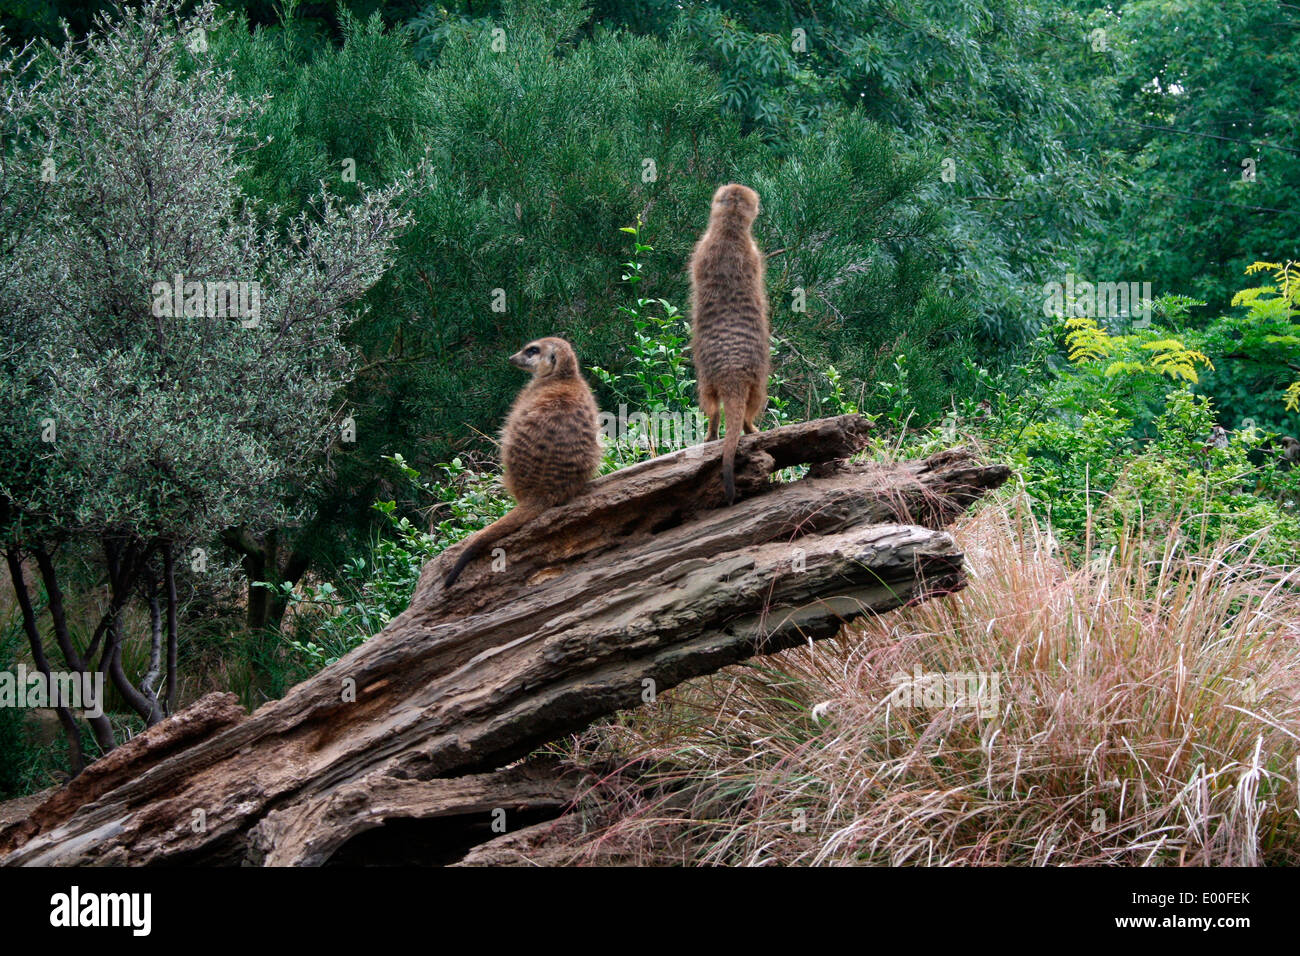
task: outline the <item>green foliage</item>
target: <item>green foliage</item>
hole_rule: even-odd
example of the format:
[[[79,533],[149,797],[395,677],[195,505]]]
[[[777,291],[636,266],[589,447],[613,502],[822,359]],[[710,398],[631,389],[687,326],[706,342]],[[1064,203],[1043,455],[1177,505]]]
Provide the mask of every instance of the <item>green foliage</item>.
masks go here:
[[[924,157],[924,194],[935,203],[946,287],[971,299],[987,332],[999,340],[1018,343],[1035,331],[1035,292],[1043,275],[1061,271],[1095,240],[1088,227],[1117,192],[1117,180],[1105,170],[1117,157],[1097,131],[1105,130],[1115,92],[1114,51],[1092,49],[1090,30],[1114,24],[1106,14],[1083,16],[1070,3],[985,0],[948,4],[903,0],[885,5],[838,0],[811,7],[796,0],[723,0],[686,4],[665,0],[628,4],[599,0],[595,15],[685,45],[720,78],[721,107],[781,151],[835,142],[835,124],[847,106],[890,131],[902,155]]]
[[[1180,389],[1170,395],[1164,412],[1156,422],[1156,439],[1145,453],[1136,457],[1124,479],[1112,492],[1112,506],[1117,516],[1146,519],[1191,515],[1183,530],[1199,530],[1203,538],[1194,544],[1216,543],[1221,539],[1237,541],[1258,537],[1263,560],[1275,563],[1293,562],[1300,539],[1300,521],[1290,508],[1280,508],[1273,495],[1284,490],[1293,491],[1298,487],[1294,474],[1280,472],[1276,456],[1267,456],[1256,466],[1250,456],[1264,447],[1265,434],[1254,430],[1237,431],[1223,449],[1206,440],[1215,422],[1210,400]]]
[[[227,29],[209,1],[185,14],[181,0],[151,0],[103,21],[86,39],[0,57],[7,94],[0,103],[0,341],[0,542],[13,558],[32,558],[50,595],[49,616],[65,660],[51,653],[53,666],[108,674],[120,702],[151,723],[162,718],[180,674],[164,675],[163,622],[184,614],[185,572],[215,573],[217,536],[231,530],[268,531],[292,519],[321,476],[320,459],[339,434],[338,390],[352,375],[352,357],[343,338],[359,300],[389,265],[393,237],[408,220],[396,205],[407,183],[364,192],[345,203],[321,186],[308,207],[282,218],[243,195],[239,183],[259,100],[237,94],[209,39]],[[108,580],[108,601],[81,647],[53,600],[58,579],[72,604],[90,604]],[[128,612],[136,604],[153,608],[156,624]],[[67,571],[85,560],[95,569],[85,580]],[[112,746],[106,721],[94,726],[102,746]],[[175,650],[180,629],[167,628],[167,644]],[[28,628],[32,642],[45,639],[36,621]]]
[[[1276,397],[1295,376],[1275,361],[1280,353],[1249,328],[1278,325],[1278,316],[1259,311],[1238,324],[1218,318],[1249,301],[1235,298],[1242,270],[1260,259],[1282,264],[1295,256],[1298,155],[1292,146],[1300,45],[1292,7],[1194,0],[1172,4],[1159,0],[1132,0],[1119,6],[1108,30],[1119,94],[1115,116],[1100,132],[1124,157],[1113,168],[1123,190],[1101,216],[1107,227],[1096,244],[1081,246],[1080,270],[1102,278],[1150,281],[1154,288],[1185,290],[1208,307],[1186,330],[1207,333],[1202,351],[1214,358],[1215,370],[1201,375],[1198,391],[1213,396],[1224,426],[1255,424],[1267,430],[1296,434],[1297,420]]]
[[[57,41],[62,36],[61,21],[66,22],[73,35],[81,36],[90,28],[93,17],[112,8],[109,0],[5,0],[0,6],[0,25],[8,36],[24,42],[39,40]]]
[[[220,29],[210,8],[177,22],[168,3],[155,3],[113,25],[110,33],[49,52],[49,63],[30,67],[42,80],[28,111],[7,116],[18,135],[5,170],[5,190],[41,196],[9,233],[19,237],[7,262],[0,329],[8,345],[0,370],[5,409],[0,484],[13,515],[0,531],[11,544],[37,534],[104,533],[188,543],[240,524],[264,527],[284,517],[281,503],[313,478],[305,463],[330,441],[334,394],[351,373],[341,334],[352,316],[342,308],[375,283],[388,263],[389,237],[401,223],[390,192],[372,194],[347,209],[319,191],[314,209],[285,222],[283,239],[263,228],[236,186],[247,123],[258,104],[229,93],[208,47],[196,51],[191,37]],[[212,296],[191,292],[192,283],[261,283],[246,296],[257,314],[211,310]],[[170,286],[179,275],[184,283],[183,314],[175,314]]]
[[[936,239],[937,220],[933,207],[918,201],[917,193],[930,172],[923,161],[903,155],[883,130],[856,113],[842,116],[826,128],[824,137],[801,141],[772,173],[753,178],[765,209],[759,220],[760,246],[769,253],[768,287],[775,338],[784,341],[800,361],[779,363],[775,369],[789,395],[811,412],[827,366],[833,365],[849,378],[869,383],[890,377],[896,360],[905,356],[913,411],[925,420],[938,415],[959,383],[954,373],[970,346],[973,318],[965,301],[935,291],[934,273],[943,258]],[[880,398],[866,395],[861,404],[869,413],[884,410]]]
[[[438,466],[443,475],[439,481],[427,481],[398,454],[387,458],[394,465],[408,493],[433,502],[436,524],[427,532],[400,512],[395,500],[379,501],[372,506],[385,520],[372,538],[366,557],[355,557],[335,571],[334,582],[281,586],[289,602],[291,626],[287,643],[298,653],[305,674],[332,663],[382,629],[394,617],[406,609],[424,565],[452,543],[506,514],[512,504],[494,477],[470,471],[460,459]]]
[[[1292,261],[1280,263],[1255,262],[1246,269],[1247,274],[1270,273],[1274,281],[1270,284],[1243,289],[1233,296],[1230,307],[1244,309],[1244,314],[1225,315],[1210,323],[1205,332],[1206,346],[1216,349],[1229,358],[1234,366],[1233,375],[1209,383],[1215,395],[1226,395],[1238,417],[1269,429],[1297,434],[1295,412],[1300,412],[1300,325],[1297,321],[1300,301],[1300,265]]]
[[[1073,552],[1112,545],[1128,527],[1140,524],[1151,540],[1158,541],[1163,530],[1177,525],[1200,536],[1195,545],[1250,539],[1258,544],[1261,561],[1291,562],[1300,544],[1300,522],[1294,508],[1300,497],[1300,470],[1285,470],[1272,446],[1274,435],[1254,427],[1218,432],[1213,400],[1193,393],[1185,370],[1208,359],[1159,327],[1124,336],[1101,334],[1092,320],[1062,322],[1077,363],[1053,369],[1050,342],[1043,341],[1034,360],[1016,374],[1026,385],[1021,394],[1010,394],[1010,378],[984,375],[979,382],[993,415],[973,414],[968,404],[960,416],[1008,463],[1061,543]],[[1167,317],[1185,317],[1186,300],[1170,298],[1157,302],[1156,312]],[[1168,357],[1191,351],[1197,359],[1176,360]]]
[[[680,310],[666,299],[635,298],[631,304],[620,304],[617,310],[631,321],[633,335],[623,367],[616,373],[600,366],[588,367],[595,383],[612,398],[609,413],[615,423],[615,441],[607,445],[602,472],[670,450],[703,434],[708,424],[695,407],[694,370],[688,355],[690,329]],[[643,257],[654,248],[642,242],[643,223],[639,216],[636,225],[620,229],[632,237],[632,259],[623,263],[622,281],[634,296],[645,277]]]
[[[827,394],[820,399],[823,410],[830,414],[858,414],[860,410],[855,402],[851,400],[846,391],[846,385],[841,374],[832,364],[826,368],[825,372],[828,388]]]
[[[43,762],[41,749],[34,744],[28,722],[29,710],[0,706],[0,800],[23,795],[41,787],[39,772]],[[17,607],[11,609],[8,619],[0,622],[0,673],[14,674],[19,658],[19,649],[23,641]]]
[[[1153,421],[1154,436],[1144,442],[1132,436],[1136,422],[1124,416],[1115,405],[1099,397],[1082,417],[1052,417],[1026,425],[1009,449],[1011,463],[1059,538],[1075,549],[1084,544],[1090,529],[1100,546],[1108,547],[1127,524],[1141,522],[1153,537],[1179,520],[1184,529],[1198,528],[1208,541],[1241,538],[1267,527],[1273,529],[1264,550],[1268,558],[1283,560],[1300,539],[1300,524],[1262,491],[1277,475],[1271,462],[1258,469],[1249,461],[1249,453],[1261,448],[1262,434],[1236,433],[1224,448],[1214,447],[1208,440],[1215,422],[1210,402],[1181,388],[1169,394],[1163,412]]]
[[[1076,316],[1065,320],[1067,346],[1070,360],[1076,363],[1102,363],[1101,374],[1107,378],[1118,375],[1167,377],[1195,384],[1199,381],[1197,369],[1202,366],[1213,369],[1213,364],[1205,354],[1189,347],[1176,337],[1161,337],[1159,333],[1141,332],[1118,336],[1107,333],[1094,319],[1084,316]]]
[[[1265,3],[1223,3],[1218,0],[1130,0],[1120,6],[1108,35],[1120,54],[1115,60],[1119,94],[1117,114],[1106,135],[1128,155],[1124,193],[1105,215],[1106,228],[1096,252],[1096,270],[1151,281],[1155,287],[1181,289],[1209,304],[1211,316],[1229,307],[1241,270],[1258,258],[1281,262],[1294,255],[1300,159],[1294,148],[1294,119],[1300,82],[1300,38],[1292,8]]]

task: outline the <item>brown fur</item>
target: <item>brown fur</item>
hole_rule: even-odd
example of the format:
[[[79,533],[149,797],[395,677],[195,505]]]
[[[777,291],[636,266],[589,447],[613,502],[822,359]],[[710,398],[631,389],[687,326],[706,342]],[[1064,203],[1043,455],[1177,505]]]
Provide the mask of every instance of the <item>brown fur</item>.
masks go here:
[[[544,338],[530,343],[509,359],[514,365],[532,372],[533,380],[521,391],[507,417],[501,440],[504,486],[519,504],[509,514],[471,536],[444,583],[450,587],[467,564],[498,540],[528,523],[545,509],[566,503],[584,490],[599,465],[602,454],[599,439],[598,408],[590,389],[581,375],[575,353],[569,343],[560,338]]]
[[[1293,467],[1300,464],[1300,441],[1291,436],[1283,436],[1280,441],[1283,447],[1281,454],[1282,461],[1289,467]]]
[[[708,441],[718,438],[720,412],[726,415],[726,436],[723,455],[723,481],[728,505],[735,501],[734,458],[741,434],[758,432],[757,421],[765,406],[770,365],[770,332],[764,279],[765,261],[752,236],[752,225],[759,211],[759,196],[752,190],[738,183],[719,187],[713,198],[709,226],[695,247],[690,264],[692,287],[692,346],[701,408],[709,419]]]

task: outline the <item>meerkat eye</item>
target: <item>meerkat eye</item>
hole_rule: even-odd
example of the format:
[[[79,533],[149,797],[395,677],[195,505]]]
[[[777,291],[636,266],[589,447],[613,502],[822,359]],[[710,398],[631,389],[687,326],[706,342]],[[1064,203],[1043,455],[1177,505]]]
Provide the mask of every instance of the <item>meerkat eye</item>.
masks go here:
[[[539,354],[539,348],[535,346],[529,346],[525,351],[525,356],[531,357]]]

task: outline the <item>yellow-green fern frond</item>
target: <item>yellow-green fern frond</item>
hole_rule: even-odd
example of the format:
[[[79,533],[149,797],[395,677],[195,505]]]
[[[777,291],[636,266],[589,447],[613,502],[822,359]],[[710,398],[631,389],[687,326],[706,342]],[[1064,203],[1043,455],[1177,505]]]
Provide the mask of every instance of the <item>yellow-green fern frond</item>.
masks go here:
[[[1270,286],[1264,287],[1256,287],[1244,289],[1235,293],[1231,301],[1231,306],[1249,305],[1253,303],[1263,295],[1276,295],[1277,291],[1276,287]]]
[[[1153,352],[1148,364],[1152,370],[1175,379],[1181,379],[1195,384],[1199,382],[1197,366],[1204,366],[1212,370],[1214,367],[1208,356],[1197,350],[1189,349],[1176,339],[1165,339],[1143,344],[1142,348]]]
[[[1115,348],[1114,342],[1106,331],[1098,326],[1094,319],[1086,317],[1072,317],[1066,321],[1067,333],[1066,339],[1069,350],[1069,361],[1076,363],[1099,360],[1109,356]]]
[[[1245,272],[1248,276],[1263,271],[1275,271],[1282,268],[1282,264],[1259,261],[1255,261],[1245,268]]]
[[[1232,305],[1250,304],[1263,293],[1269,293],[1291,302],[1300,303],[1300,262],[1289,260],[1284,263],[1257,261],[1248,266],[1245,271],[1248,276],[1265,271],[1272,272],[1276,285],[1272,287],[1243,290],[1233,297]]]
[[[1117,375],[1143,372],[1147,370],[1146,366],[1141,362],[1119,360],[1110,364],[1103,373],[1105,377],[1113,377]]]

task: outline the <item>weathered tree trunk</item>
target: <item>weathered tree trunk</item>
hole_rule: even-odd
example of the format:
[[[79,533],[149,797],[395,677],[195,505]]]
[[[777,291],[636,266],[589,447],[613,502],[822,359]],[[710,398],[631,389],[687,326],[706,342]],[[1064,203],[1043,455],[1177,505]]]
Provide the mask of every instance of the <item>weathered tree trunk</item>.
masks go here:
[[[687,449],[602,477],[584,495],[499,542],[505,561],[475,560],[451,590],[440,583],[457,548],[427,565],[409,609],[358,650],[246,717],[230,695],[211,695],[124,745],[56,794],[26,820],[0,832],[0,861],[9,864],[141,864],[187,862],[311,864],[367,858],[360,846],[386,858],[397,844],[431,862],[452,862],[495,834],[493,822],[514,831],[555,815],[574,799],[577,784],[557,767],[509,764],[550,740],[686,680],[758,654],[832,635],[848,620],[961,588],[962,556],[942,527],[1007,476],[1005,467],[980,465],[961,449],[907,464],[849,464],[843,461],[863,446],[868,423],[854,415],[777,428],[742,440],[736,473],[742,500],[721,508],[720,441]],[[775,470],[810,464],[803,478],[772,482]]]
[[[286,541],[287,533],[278,529],[272,529],[259,538],[243,527],[227,529],[222,535],[223,542],[239,555],[241,566],[248,583],[246,625],[251,632],[263,632],[269,628],[279,629],[288,605],[287,597],[277,587],[284,584],[296,585],[308,569],[310,562],[308,554],[290,540]],[[254,587],[253,582],[265,582],[273,587]]]

